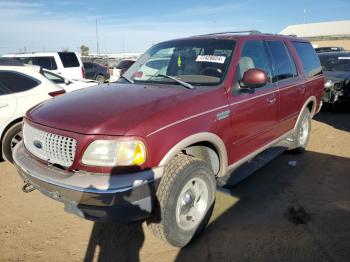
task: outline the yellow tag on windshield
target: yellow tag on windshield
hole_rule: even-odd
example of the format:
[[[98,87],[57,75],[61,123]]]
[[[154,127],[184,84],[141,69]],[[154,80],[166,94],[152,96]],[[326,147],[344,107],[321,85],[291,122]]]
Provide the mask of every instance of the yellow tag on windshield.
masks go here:
[[[181,67],[182,63],[181,57],[179,55],[178,58],[178,62],[177,60],[178,66],[179,67]]]

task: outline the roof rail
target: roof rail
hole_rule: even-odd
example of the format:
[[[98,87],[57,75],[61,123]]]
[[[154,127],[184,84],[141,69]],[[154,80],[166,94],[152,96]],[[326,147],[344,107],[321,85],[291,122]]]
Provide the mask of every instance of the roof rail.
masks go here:
[[[260,31],[256,30],[246,30],[242,31],[233,31],[219,32],[206,34],[198,35],[199,36],[205,36],[216,35],[233,34],[247,34],[252,35],[263,34]]]

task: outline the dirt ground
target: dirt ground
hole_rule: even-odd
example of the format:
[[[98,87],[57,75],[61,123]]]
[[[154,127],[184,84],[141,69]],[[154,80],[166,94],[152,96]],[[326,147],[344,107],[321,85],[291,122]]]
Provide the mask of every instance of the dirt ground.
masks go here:
[[[234,187],[231,191],[225,190],[218,191],[214,214],[209,225],[204,233],[186,248],[180,249],[172,247],[155,238],[143,223],[126,225],[93,223],[65,213],[61,204],[46,197],[37,192],[26,194],[21,191],[22,182],[11,165],[7,163],[0,163],[0,261],[181,261],[350,261],[350,113],[342,112],[323,111],[313,121],[312,137],[307,152],[299,155],[285,153],[278,157],[253,175]]]

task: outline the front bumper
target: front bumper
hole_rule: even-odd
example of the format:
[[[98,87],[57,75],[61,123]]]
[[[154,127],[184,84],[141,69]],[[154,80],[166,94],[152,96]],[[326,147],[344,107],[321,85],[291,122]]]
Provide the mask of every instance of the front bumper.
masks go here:
[[[26,184],[28,183],[45,195],[49,197],[65,204],[66,211],[87,219],[95,221],[114,221],[129,222],[141,220],[149,216],[152,211],[156,189],[163,171],[163,167],[158,167],[150,170],[142,171],[130,174],[120,175],[97,174],[84,172],[68,172],[53,166],[48,166],[33,158],[27,151],[21,141],[15,148],[13,154],[14,162],[19,174]]]

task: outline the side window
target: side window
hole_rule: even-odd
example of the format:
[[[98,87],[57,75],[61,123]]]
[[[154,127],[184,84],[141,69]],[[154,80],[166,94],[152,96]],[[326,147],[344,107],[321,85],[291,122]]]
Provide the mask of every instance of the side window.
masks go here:
[[[65,83],[65,82],[64,78],[55,74],[45,71],[44,70],[43,74],[46,78],[53,82],[57,84],[61,84]]]
[[[16,93],[26,91],[35,87],[39,85],[41,83],[40,82],[26,75],[11,71],[0,71],[0,85],[4,87],[5,87],[8,92],[8,94],[12,93]]]
[[[79,67],[80,66],[79,61],[75,53],[73,52],[58,52],[58,54],[61,59],[62,63],[65,68],[75,67]]]
[[[273,76],[273,82],[275,82],[286,79],[295,77],[297,76],[297,72],[296,68],[295,63],[288,51],[286,46],[285,45],[282,41],[267,41],[267,44],[270,50],[272,56],[273,62],[273,69],[274,67]]]
[[[298,54],[301,60],[305,73],[308,77],[312,77],[318,75],[322,73],[322,68],[318,57],[313,47],[309,43],[305,42],[292,42],[292,43]]]
[[[263,41],[248,41],[244,43],[244,44],[240,59],[238,64],[236,76],[237,80],[241,80],[245,72],[249,69],[255,68],[260,69],[265,71],[267,75],[270,83],[271,81],[271,76],[272,72],[271,68],[270,61],[265,45]]]
[[[3,95],[9,94],[10,93],[8,89],[4,86],[3,85],[0,81],[0,96]]]
[[[32,63],[33,65],[37,65],[49,70],[55,70],[57,69],[57,65],[54,58],[55,57],[49,56],[45,57],[33,57],[32,59]]]
[[[84,64],[84,68],[90,70],[92,68],[92,64],[87,62],[85,63]]]

